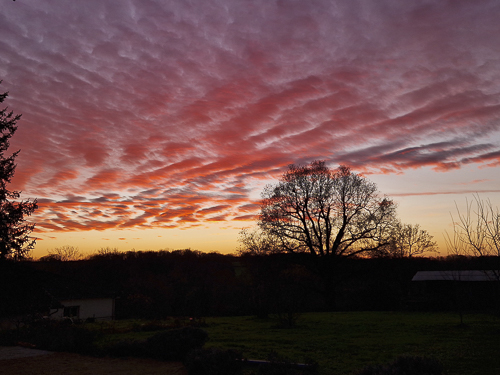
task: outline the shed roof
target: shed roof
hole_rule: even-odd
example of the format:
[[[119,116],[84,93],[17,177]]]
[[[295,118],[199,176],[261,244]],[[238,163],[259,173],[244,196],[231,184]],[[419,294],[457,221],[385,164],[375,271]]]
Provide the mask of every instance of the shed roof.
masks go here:
[[[494,271],[470,270],[448,270],[444,271],[418,271],[411,280],[414,281],[498,281],[499,272],[495,273]]]

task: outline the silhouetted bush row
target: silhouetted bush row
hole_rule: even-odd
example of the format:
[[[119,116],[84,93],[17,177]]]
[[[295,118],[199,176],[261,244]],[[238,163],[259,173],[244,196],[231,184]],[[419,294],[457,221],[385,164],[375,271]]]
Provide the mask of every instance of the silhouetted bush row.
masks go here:
[[[82,326],[73,324],[69,321],[39,320],[30,323],[16,330],[2,331],[3,343],[6,345],[14,345],[19,344],[51,351],[55,351],[74,352],[84,354],[95,354],[96,349],[94,344],[98,336],[97,332],[86,329]]]
[[[75,352],[80,354],[107,355],[115,357],[145,357],[167,361],[184,361],[188,353],[196,349],[201,349],[208,339],[208,335],[204,330],[194,327],[186,327],[163,330],[142,341],[134,340],[124,340],[102,347],[97,347],[96,342],[100,335],[97,331],[86,328],[84,324],[74,324],[69,321],[59,320],[39,320],[16,330],[2,331],[0,338],[0,343],[4,345],[13,345],[20,344],[35,348],[53,351]]]

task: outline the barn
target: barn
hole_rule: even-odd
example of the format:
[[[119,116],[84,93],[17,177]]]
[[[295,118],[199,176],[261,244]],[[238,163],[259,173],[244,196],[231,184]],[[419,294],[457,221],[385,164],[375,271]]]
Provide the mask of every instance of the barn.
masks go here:
[[[410,293],[410,306],[415,309],[424,310],[488,310],[496,307],[499,294],[499,273],[492,270],[445,270],[441,271],[420,271],[415,274],[412,279],[412,285]]]

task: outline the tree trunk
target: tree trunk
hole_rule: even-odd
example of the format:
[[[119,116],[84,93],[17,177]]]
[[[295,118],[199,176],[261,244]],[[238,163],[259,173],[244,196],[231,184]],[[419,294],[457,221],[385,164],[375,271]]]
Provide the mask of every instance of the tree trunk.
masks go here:
[[[319,275],[321,279],[323,286],[323,294],[325,299],[326,307],[328,311],[336,311],[338,307],[337,304],[337,295],[336,291],[338,283],[337,266],[337,262],[329,256],[325,256],[317,259],[319,264],[318,265]]]

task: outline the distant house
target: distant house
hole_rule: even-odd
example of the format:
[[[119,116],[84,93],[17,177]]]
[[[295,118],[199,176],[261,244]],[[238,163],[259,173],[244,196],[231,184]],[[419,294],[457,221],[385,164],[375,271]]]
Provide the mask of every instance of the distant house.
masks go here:
[[[59,300],[60,306],[51,309],[49,315],[50,319],[55,319],[72,318],[84,320],[88,319],[107,320],[114,319],[115,315],[115,298],[79,298],[77,299],[67,299]]]
[[[50,319],[55,319],[72,318],[80,320],[94,319],[101,320],[109,320],[115,318],[115,299],[112,292],[108,291],[99,284],[97,288],[89,282],[66,277],[54,277],[51,284],[46,284],[46,291],[52,298],[52,303],[49,311],[47,315]]]
[[[495,308],[498,295],[498,272],[493,271],[473,270],[447,270],[445,271],[420,271],[416,273],[412,279],[412,286],[410,296],[410,304],[413,308],[429,310],[445,310],[458,309],[481,310]]]

